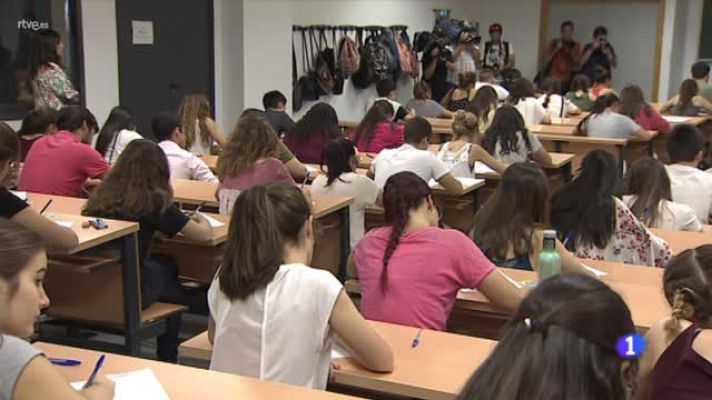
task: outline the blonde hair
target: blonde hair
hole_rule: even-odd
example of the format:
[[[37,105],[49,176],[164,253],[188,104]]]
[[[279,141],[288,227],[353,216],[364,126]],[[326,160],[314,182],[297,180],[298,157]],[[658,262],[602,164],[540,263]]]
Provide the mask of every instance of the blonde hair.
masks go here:
[[[210,134],[205,123],[205,119],[211,116],[210,104],[206,95],[202,93],[190,93],[183,96],[179,109],[179,115],[181,122],[181,128],[186,137],[186,148],[190,149],[198,138],[198,133],[196,127],[196,120],[198,123],[200,140],[204,146],[210,146]]]
[[[687,320],[708,329],[712,323],[712,245],[704,245],[697,248],[684,251],[672,259],[665,269],[663,280],[663,287],[666,298],[672,309],[670,320],[665,323],[664,328],[669,338],[674,338],[681,332],[681,320]]]
[[[454,114],[452,125],[451,125],[455,138],[459,138],[463,136],[470,135],[477,133],[478,120],[476,116],[472,113],[467,111],[461,110],[457,110]]]

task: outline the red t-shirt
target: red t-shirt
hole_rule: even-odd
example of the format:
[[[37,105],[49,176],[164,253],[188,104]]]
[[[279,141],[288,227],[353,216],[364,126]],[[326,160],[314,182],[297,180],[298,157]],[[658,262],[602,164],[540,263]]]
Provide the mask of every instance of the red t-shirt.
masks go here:
[[[372,153],[379,153],[382,149],[396,148],[404,143],[404,127],[401,125],[395,124],[391,122],[380,122],[374,128],[374,133],[370,143],[367,143],[366,138],[362,137],[357,144],[358,151]]]
[[[495,270],[495,266],[485,257],[477,246],[464,234],[456,230],[427,227],[402,235],[387,267],[388,282],[383,291],[381,285],[381,274],[383,270],[383,259],[392,227],[372,229],[354,248],[354,258],[361,287],[361,310],[365,318],[428,329],[445,330],[447,320],[455,302],[458,291],[463,288],[477,288],[488,275]]]
[[[55,134],[43,137],[35,141],[27,155],[20,180],[18,185],[19,189],[25,191],[75,197],[83,197],[83,185],[88,178],[96,178],[107,172],[111,168],[106,160],[94,149],[90,146],[81,142],[76,135],[68,131],[60,131]]]
[[[666,120],[654,109],[650,107],[650,115],[647,114],[645,110],[642,107],[634,121],[643,129],[646,130],[652,130],[660,132],[662,134],[666,134],[670,132],[671,128],[671,124]]]

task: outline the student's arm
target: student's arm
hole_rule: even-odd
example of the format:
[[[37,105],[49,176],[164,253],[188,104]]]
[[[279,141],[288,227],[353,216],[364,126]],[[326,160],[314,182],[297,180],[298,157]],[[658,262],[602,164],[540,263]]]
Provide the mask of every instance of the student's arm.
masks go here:
[[[394,354],[391,348],[360,314],[346,293],[342,289],[337,298],[329,322],[339,340],[349,351],[352,357],[367,369],[379,372],[391,372],[394,367]]]
[[[648,141],[654,138],[655,137],[655,133],[651,131],[649,131],[642,129],[640,129],[634,133],[631,138],[633,139],[644,140]]]
[[[70,229],[63,227],[48,219],[42,216],[30,208],[27,207],[15,215],[11,220],[38,234],[47,245],[53,249],[62,250],[68,250],[77,247],[79,243],[77,235]]]
[[[695,96],[694,96],[692,100],[692,104],[697,107],[702,108],[705,112],[710,113],[712,113],[712,102],[711,102],[705,98],[699,95]]]
[[[207,116],[204,120],[205,125],[210,135],[220,147],[225,147],[227,144],[227,139],[225,135],[221,131],[214,120]]]
[[[532,157],[534,161],[543,166],[550,165],[552,164],[552,160],[551,156],[547,150],[543,147],[542,147],[537,150],[533,152]]]
[[[205,162],[205,161],[194,155],[192,155],[189,160],[189,168],[191,175],[191,180],[209,182],[216,182],[218,181]]]
[[[299,161],[295,156],[294,158],[284,164],[288,170],[295,181],[299,182],[303,182],[306,177],[307,171],[306,166]]]
[[[524,296],[523,291],[517,288],[505,278],[502,271],[497,268],[487,276],[480,284],[477,289],[485,295],[497,308],[512,315],[518,307]]]
[[[471,170],[474,166],[475,162],[480,161],[500,174],[503,174],[506,169],[508,165],[495,158],[482,148],[481,146],[474,144],[471,149],[469,160]]]
[[[212,227],[210,225],[207,219],[198,212],[197,211],[180,231],[185,237],[192,240],[204,242],[212,239],[213,235]]]
[[[440,116],[438,117],[441,118],[448,119],[452,119],[454,116],[454,114],[450,111],[444,108],[443,108]]]
[[[439,178],[437,181],[446,191],[455,194],[461,194],[465,191],[462,185],[452,174],[448,172]]]
[[[79,391],[75,390],[52,364],[44,356],[38,356],[30,361],[20,375],[17,382],[12,399],[17,400],[51,399],[56,400],[78,400],[82,399],[93,400],[109,400],[113,399],[114,393],[114,383],[102,377],[98,377],[93,384],[89,388]]]
[[[671,98],[671,99],[660,105],[659,110],[659,114],[663,114],[671,110],[677,103],[679,99],[679,95],[675,95],[675,96]]]

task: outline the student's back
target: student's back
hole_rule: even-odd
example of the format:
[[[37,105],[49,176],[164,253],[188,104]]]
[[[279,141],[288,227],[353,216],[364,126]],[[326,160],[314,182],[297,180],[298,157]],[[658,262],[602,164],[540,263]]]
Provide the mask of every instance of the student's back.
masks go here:
[[[618,96],[613,93],[607,93],[598,97],[590,114],[580,121],[576,129],[577,133],[585,136],[616,139],[629,139],[649,136],[629,117],[621,114],[617,112],[619,101]]]
[[[286,132],[284,142],[299,160],[306,163],[322,163],[324,148],[333,140],[341,137],[341,132],[337,115],[333,107],[326,103],[318,103],[311,108],[307,112],[297,123],[294,127]]]
[[[403,126],[393,123],[394,107],[386,100],[377,100],[366,114],[356,130],[352,138],[359,151],[370,153],[379,153],[384,149],[395,148],[403,144],[404,138]]]
[[[483,142],[483,147],[497,159],[505,163],[510,164],[520,162],[536,161],[544,164],[551,163],[551,159],[549,154],[535,135],[528,131],[523,118],[519,112],[512,106],[506,105],[496,111],[491,125],[486,132]]]
[[[535,96],[535,90],[532,82],[524,78],[520,78],[512,83],[508,100],[509,104],[513,105],[521,115],[526,125],[530,126],[549,122],[550,118],[548,117],[545,109]]]

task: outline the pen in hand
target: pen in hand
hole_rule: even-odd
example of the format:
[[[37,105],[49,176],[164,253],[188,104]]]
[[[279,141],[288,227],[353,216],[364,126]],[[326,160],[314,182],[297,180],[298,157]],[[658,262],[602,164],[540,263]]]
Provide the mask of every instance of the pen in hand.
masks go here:
[[[39,214],[41,215],[46,211],[53,201],[53,199],[49,199],[48,201],[43,207],[40,211]]]
[[[411,347],[414,348],[418,346],[420,342],[420,338],[423,331],[423,329],[420,329],[416,335],[412,342]]]
[[[103,353],[99,358],[91,374],[86,382],[82,388],[82,389],[86,389],[91,386],[96,378],[97,375],[103,364],[105,359],[105,355]]]

